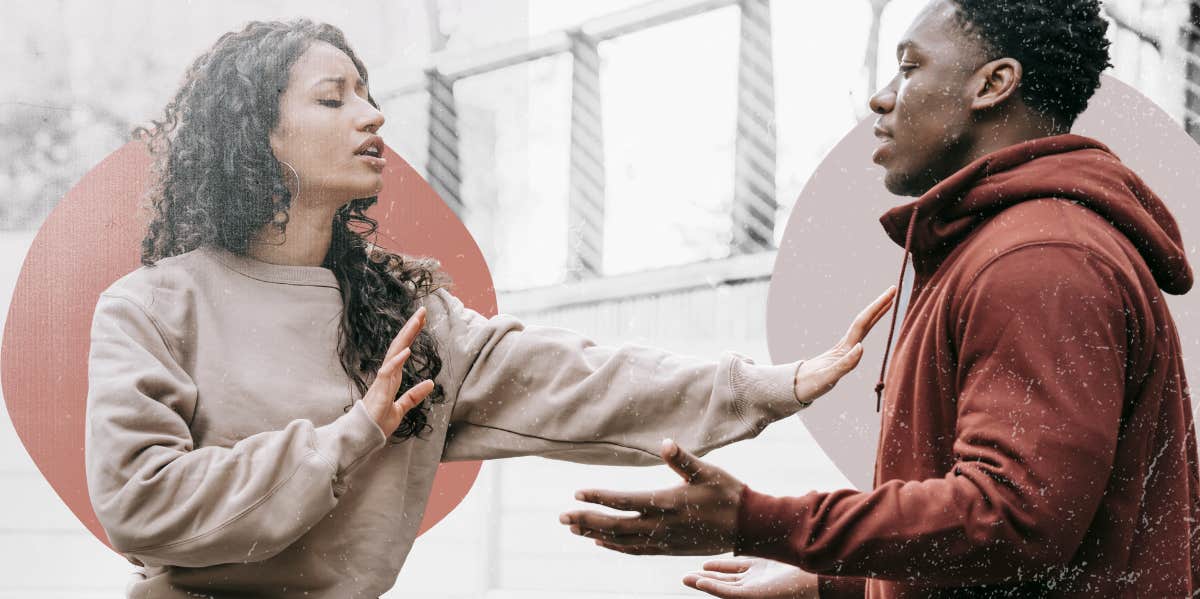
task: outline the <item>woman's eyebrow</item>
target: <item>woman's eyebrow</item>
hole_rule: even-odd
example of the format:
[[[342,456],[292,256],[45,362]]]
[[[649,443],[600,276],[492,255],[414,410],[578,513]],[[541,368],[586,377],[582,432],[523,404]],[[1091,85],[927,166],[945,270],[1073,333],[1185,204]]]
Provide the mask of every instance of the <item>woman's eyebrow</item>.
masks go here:
[[[340,87],[344,85],[346,81],[345,76],[331,76],[320,79],[311,87],[316,87],[322,84],[330,82],[336,83]],[[366,89],[366,83],[359,77],[356,82],[356,88]]]

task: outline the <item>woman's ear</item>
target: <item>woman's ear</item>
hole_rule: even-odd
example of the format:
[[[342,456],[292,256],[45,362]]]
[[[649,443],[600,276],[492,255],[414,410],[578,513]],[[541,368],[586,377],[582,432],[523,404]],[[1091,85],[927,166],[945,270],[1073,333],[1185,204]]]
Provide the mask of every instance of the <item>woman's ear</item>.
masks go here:
[[[973,80],[977,82],[974,86],[975,91],[971,104],[972,110],[985,110],[999,105],[1007,100],[1016,93],[1023,75],[1022,67],[1019,61],[1012,58],[1000,58],[987,63],[978,69]]]
[[[269,147],[273,154],[279,159],[279,152],[282,141],[282,126],[278,124],[268,133],[268,141]]]

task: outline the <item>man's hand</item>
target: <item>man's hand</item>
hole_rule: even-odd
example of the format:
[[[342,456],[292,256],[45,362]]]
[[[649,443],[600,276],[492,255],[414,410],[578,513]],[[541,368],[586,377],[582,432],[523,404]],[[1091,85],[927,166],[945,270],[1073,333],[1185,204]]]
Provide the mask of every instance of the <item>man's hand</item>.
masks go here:
[[[844,336],[829,350],[811,359],[805,360],[797,370],[795,378],[795,396],[799,402],[806,405],[811,403],[834,387],[837,382],[856,367],[860,360],[863,352],[861,342],[880,319],[888,313],[896,294],[896,287],[892,286],[859,313],[851,324]]]
[[[683,478],[685,483],[673,488],[652,492],[620,492],[596,490],[584,490],[576,493],[576,499],[624,511],[638,512],[637,516],[614,516],[592,511],[569,512],[560,516],[560,522],[569,525],[574,534],[595,539],[597,545],[619,552],[637,555],[667,554],[676,555],[715,555],[733,550],[740,499],[744,484],[721,469],[703,462],[670,440],[665,440],[661,451],[664,462]]]
[[[685,585],[723,599],[818,599],[818,577],[794,566],[760,558],[744,559],[723,559],[706,562],[703,566],[703,571],[688,574],[682,579]]]

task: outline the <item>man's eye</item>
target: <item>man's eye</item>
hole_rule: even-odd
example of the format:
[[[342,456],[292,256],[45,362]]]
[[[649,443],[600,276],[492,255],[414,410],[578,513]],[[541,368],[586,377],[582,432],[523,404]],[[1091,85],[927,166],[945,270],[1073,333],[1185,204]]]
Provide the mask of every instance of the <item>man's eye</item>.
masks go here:
[[[340,107],[343,103],[339,100],[318,100],[319,104],[329,107]]]

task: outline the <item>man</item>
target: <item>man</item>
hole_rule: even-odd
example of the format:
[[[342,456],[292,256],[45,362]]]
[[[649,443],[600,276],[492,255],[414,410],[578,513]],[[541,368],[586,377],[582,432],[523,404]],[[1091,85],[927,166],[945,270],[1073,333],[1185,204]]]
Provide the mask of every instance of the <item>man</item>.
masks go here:
[[[1161,291],[1184,294],[1193,284],[1178,228],[1162,202],[1101,143],[1067,133],[1109,65],[1105,23],[1096,0],[933,0],[916,19],[898,47],[899,74],[871,99],[881,144],[872,159],[886,168],[885,186],[893,193],[920,197],[881,218],[888,235],[912,254],[915,288],[888,373],[874,489],[778,498],[760,494],[667,441],[662,458],[688,482],[676,488],[652,493],[580,492],[581,500],[640,513],[633,517],[584,512],[565,513],[562,521],[604,547],[632,554],[714,554],[728,551],[772,560],[720,560],[684,582],[721,597],[847,596],[892,597],[940,596],[1187,597],[1200,591],[1200,472],[1179,340]]]

